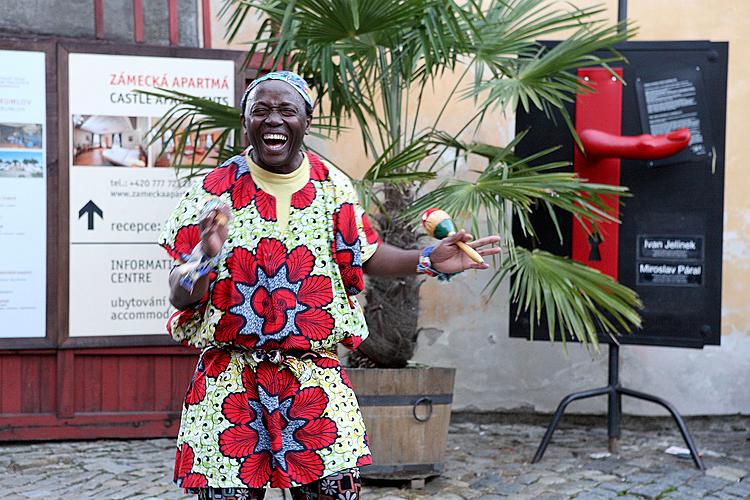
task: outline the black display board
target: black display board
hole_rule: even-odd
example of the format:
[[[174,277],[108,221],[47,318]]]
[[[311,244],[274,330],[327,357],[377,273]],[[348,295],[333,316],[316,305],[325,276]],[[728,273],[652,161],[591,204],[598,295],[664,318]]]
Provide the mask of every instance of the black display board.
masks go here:
[[[622,135],[658,134],[682,127],[690,127],[693,138],[688,149],[670,158],[652,162],[628,160],[621,161],[621,184],[629,188],[633,196],[622,199],[618,265],[619,281],[637,292],[644,305],[642,330],[617,338],[620,343],[689,347],[720,344],[725,128],[728,43],[702,42],[632,42],[616,47],[629,61],[622,65],[624,73]],[[561,149],[539,161],[573,161],[573,144],[570,133],[561,119],[555,124],[541,112],[525,113],[519,106],[516,119],[517,132],[531,129],[526,138],[517,148],[517,154],[522,157],[555,145],[562,145]],[[542,209],[532,217],[540,237],[533,241],[524,237],[516,224],[513,231],[518,243],[529,248],[541,248],[559,255],[571,256],[572,219],[568,214],[560,214],[563,234],[568,236],[562,244],[548,215]],[[516,320],[516,308],[513,304],[510,314],[510,337],[529,338],[529,317],[522,315]],[[534,340],[549,340],[546,321],[535,327]],[[575,119],[575,106],[571,103],[567,110]],[[609,342],[609,336],[600,335],[600,341]]]

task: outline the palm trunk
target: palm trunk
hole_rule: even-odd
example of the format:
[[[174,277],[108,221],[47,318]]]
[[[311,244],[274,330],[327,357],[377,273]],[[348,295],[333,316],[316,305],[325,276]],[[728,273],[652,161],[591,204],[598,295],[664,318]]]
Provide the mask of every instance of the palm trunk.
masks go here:
[[[368,278],[365,313],[370,333],[369,338],[349,357],[349,365],[360,367],[374,367],[395,368],[404,367],[413,355],[416,346],[417,336],[419,288],[421,280],[415,275],[397,279],[389,278]],[[385,242],[403,248],[412,249],[417,247],[417,235],[409,226],[382,215],[377,215],[381,236]],[[400,214],[413,200],[413,194],[394,186],[387,186],[384,191],[385,214]]]
[[[418,309],[420,279],[413,275],[397,279],[389,278],[368,278],[365,313],[370,334],[368,338],[348,360],[352,366],[365,367],[404,368],[413,355],[417,339]],[[390,54],[384,49],[379,48],[381,77],[377,82],[382,100],[384,119],[379,128],[381,135],[397,146],[394,155],[401,149],[402,131],[404,94],[408,92],[401,79],[401,75],[389,67]],[[385,184],[382,195],[382,208],[376,216],[382,240],[399,248],[410,249],[417,248],[417,235],[409,226],[395,219],[415,200],[413,189]],[[384,150],[388,144],[382,144]]]

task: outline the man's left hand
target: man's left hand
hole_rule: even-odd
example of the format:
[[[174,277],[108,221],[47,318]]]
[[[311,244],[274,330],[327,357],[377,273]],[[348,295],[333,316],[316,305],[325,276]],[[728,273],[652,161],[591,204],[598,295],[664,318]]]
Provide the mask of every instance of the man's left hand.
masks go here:
[[[462,229],[454,234],[441,240],[439,244],[434,248],[430,256],[432,267],[441,273],[450,274],[461,272],[468,269],[488,269],[490,266],[486,263],[476,263],[462,251],[456,243],[458,241],[463,241],[478,252],[482,257],[494,255],[500,253],[501,248],[491,246],[500,242],[500,237],[495,235],[484,237],[474,241],[472,235]]]

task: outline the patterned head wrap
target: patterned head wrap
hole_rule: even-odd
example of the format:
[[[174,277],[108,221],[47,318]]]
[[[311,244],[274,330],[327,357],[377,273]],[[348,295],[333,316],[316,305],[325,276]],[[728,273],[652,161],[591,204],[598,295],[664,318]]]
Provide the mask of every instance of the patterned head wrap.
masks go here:
[[[240,103],[242,112],[244,114],[248,98],[251,92],[261,83],[268,80],[277,80],[286,82],[296,90],[303,98],[306,104],[308,114],[313,109],[313,100],[311,96],[309,87],[304,79],[296,73],[289,71],[275,71],[262,76],[252,81],[245,90]]]

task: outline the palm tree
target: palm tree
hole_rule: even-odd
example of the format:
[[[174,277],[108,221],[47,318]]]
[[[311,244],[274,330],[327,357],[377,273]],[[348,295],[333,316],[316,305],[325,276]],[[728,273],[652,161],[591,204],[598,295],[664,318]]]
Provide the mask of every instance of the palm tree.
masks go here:
[[[558,8],[548,0],[295,0],[225,0],[220,13],[226,19],[228,40],[240,36],[249,15],[261,14],[263,22],[250,44],[250,54],[263,54],[263,65],[288,68],[304,76],[318,94],[315,126],[320,134],[336,136],[346,123],[355,123],[372,164],[358,184],[363,200],[375,218],[385,241],[404,247],[416,247],[418,235],[412,223],[425,208],[438,205],[478,233],[480,226],[501,234],[506,251],[498,262],[489,287],[494,294],[503,279],[511,279],[511,298],[538,323],[546,320],[550,333],[559,327],[565,335],[597,347],[597,333],[619,334],[640,326],[636,293],[597,271],[543,251],[517,246],[508,222],[512,215],[527,235],[535,235],[530,213],[545,209],[555,221],[559,210],[591,223],[612,219],[603,200],[607,197],[626,194],[623,187],[590,184],[563,169],[567,164],[543,161],[550,149],[522,159],[513,154],[524,133],[503,146],[463,140],[492,110],[537,109],[562,118],[578,141],[565,107],[577,93],[591,90],[572,73],[576,68],[608,64],[622,59],[612,47],[633,34],[626,25],[607,25],[597,19],[603,9]],[[366,311],[371,336],[358,351],[355,362],[390,367],[405,366],[416,344],[418,279],[369,280]],[[172,91],[155,92],[179,101],[154,128],[157,135],[176,129],[195,131],[220,128],[224,132],[213,145],[221,159],[241,149],[238,110]],[[458,133],[450,134],[440,128],[450,99],[473,99],[475,113],[468,117]],[[431,125],[423,126],[428,89],[447,75],[458,76],[446,102],[429,102],[430,108],[439,110]],[[457,163],[478,158],[484,163],[479,172],[456,172]],[[424,186],[442,170],[452,168],[455,174],[429,191]],[[536,40],[563,35],[566,39],[549,50]],[[212,165],[182,164],[178,155],[177,164],[193,175]],[[455,160],[446,164],[441,160],[450,150]],[[186,132],[177,146],[184,146]]]

